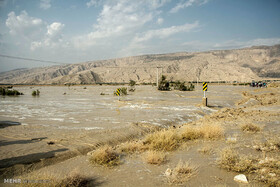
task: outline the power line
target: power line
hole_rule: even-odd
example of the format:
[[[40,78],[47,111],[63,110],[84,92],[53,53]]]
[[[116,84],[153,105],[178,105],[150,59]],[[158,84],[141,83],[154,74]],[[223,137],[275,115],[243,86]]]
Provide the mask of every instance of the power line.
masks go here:
[[[0,54],[1,58],[2,57],[8,58],[21,60],[32,61],[47,63],[58,64],[68,64],[66,63],[51,61],[37,59],[27,58],[14,56],[4,55]]]
[[[136,68],[151,68],[149,69],[154,68],[162,68],[164,67],[152,66],[97,66],[94,68],[121,68],[119,69],[123,68],[127,68],[129,69]]]
[[[8,58],[21,60],[32,61],[47,63],[58,64],[69,64],[67,63],[59,62],[43,60],[30,58],[19,57],[15,56],[5,55],[0,54],[0,57],[3,57]],[[149,66],[97,66],[94,68],[130,68],[128,69],[137,68],[162,68],[164,67],[154,66],[156,67],[152,66],[153,67]]]

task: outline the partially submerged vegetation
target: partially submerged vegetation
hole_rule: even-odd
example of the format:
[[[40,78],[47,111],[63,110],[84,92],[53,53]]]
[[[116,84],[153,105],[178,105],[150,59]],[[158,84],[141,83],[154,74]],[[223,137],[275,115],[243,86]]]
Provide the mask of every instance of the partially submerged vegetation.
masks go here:
[[[213,153],[213,148],[209,146],[204,146],[206,147],[203,147],[197,151],[199,152],[206,155],[209,155]]]
[[[32,96],[39,96],[40,95],[40,91],[37,89],[38,90],[33,90],[32,92]]]
[[[28,177],[25,177],[21,179],[21,182],[19,186],[30,187],[44,186],[61,187],[78,187],[89,186],[94,185],[95,180],[84,176],[77,173],[72,173],[60,179],[55,175],[47,174],[28,175]]]
[[[136,152],[144,151],[145,149],[143,145],[143,142],[139,141],[128,141],[130,142],[126,142],[119,145],[118,150],[123,153],[132,154]]]
[[[170,91],[172,86],[174,90],[187,91],[192,91],[196,88],[195,87],[191,82],[189,85],[185,85],[185,82],[175,81],[176,82],[171,82],[167,81],[166,77],[167,76],[163,75],[162,76],[159,83],[158,88],[158,90],[165,91]]]
[[[268,139],[264,142],[258,143],[252,147],[255,149],[255,150],[265,152],[278,152],[276,151],[280,152],[280,137],[278,136],[276,137],[272,137]]]
[[[12,89],[5,87],[0,87],[0,95],[7,96],[14,96],[23,95],[23,93],[22,93],[17,90]]]
[[[171,169],[168,168],[165,174],[167,177],[168,182],[174,184],[180,184],[187,181],[193,176],[197,173],[197,168],[190,166],[189,162],[183,162],[181,159],[176,166],[175,168]]]
[[[166,76],[162,75],[162,76],[159,83],[158,88],[158,90],[165,91],[167,91],[171,90],[169,81],[166,80]]]
[[[224,132],[223,128],[219,125],[203,125],[199,127],[191,127],[187,126],[182,128],[181,133],[181,139],[185,141],[198,139],[200,138],[213,140],[221,138],[224,136]]]
[[[259,132],[261,130],[259,126],[258,126],[254,124],[251,123],[247,124],[243,124],[241,127],[242,131],[245,132]]]
[[[252,167],[252,160],[247,157],[243,156],[240,156],[236,151],[231,148],[227,148],[223,150],[222,151],[220,155],[219,165],[223,168],[228,170],[229,171],[244,172],[248,172],[252,170],[254,168],[250,168]]]
[[[89,160],[92,164],[108,167],[116,166],[120,164],[120,156],[122,153],[129,154],[145,152],[143,157],[146,162],[152,164],[158,165],[166,161],[166,152],[174,151],[180,147],[184,143],[188,141],[192,141],[198,139],[202,139],[215,140],[223,137],[224,133],[223,128],[217,125],[204,125],[197,127],[194,126],[190,127],[188,126],[179,128],[175,128],[163,129],[146,135],[142,140],[136,141],[129,141],[118,145],[115,150],[113,147],[107,145],[103,146],[96,150],[91,152]]]
[[[146,162],[150,164],[157,165],[159,165],[165,162],[166,160],[166,153],[162,151],[158,151],[151,150],[147,151],[146,153],[144,153],[143,157]]]
[[[178,133],[175,129],[171,129],[165,130],[165,129],[160,131],[147,135],[144,140],[144,145],[147,145],[151,150],[164,151],[171,151],[176,149],[177,148],[178,148],[180,142],[180,138]]]
[[[236,151],[231,148],[226,148],[220,153],[220,158],[218,162],[221,168],[227,169],[228,171],[232,171],[246,173],[248,174],[251,173],[255,175],[255,179],[261,182],[268,184],[268,186],[280,186],[280,178],[279,180],[280,172],[280,163],[279,159],[280,159],[279,155],[273,158],[271,157],[266,157],[262,158],[262,159],[256,156],[255,157],[251,156],[247,156],[241,155]]]
[[[175,81],[177,82],[172,83],[172,85],[174,88],[174,90],[187,91],[193,91],[195,87],[191,82],[189,85],[185,85],[185,82]]]
[[[130,86],[129,90],[130,92],[134,92],[135,90],[136,81],[132,80],[130,80],[129,85]]]
[[[90,155],[89,161],[93,164],[95,165],[99,165],[107,167],[112,167],[120,164],[120,155],[110,146],[106,145],[96,150],[91,152]]]
[[[64,187],[81,187],[89,185],[91,181],[92,180],[84,176],[82,176],[78,174],[74,175],[67,177],[60,181],[59,180],[55,186]]]

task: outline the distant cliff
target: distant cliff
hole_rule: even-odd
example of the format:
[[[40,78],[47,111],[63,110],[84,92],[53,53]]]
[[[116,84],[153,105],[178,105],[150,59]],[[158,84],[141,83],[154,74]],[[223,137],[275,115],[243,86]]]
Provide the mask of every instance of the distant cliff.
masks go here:
[[[198,80],[203,81],[247,81],[256,80],[260,78],[280,78],[280,45],[274,46],[258,46],[249,48],[230,50],[222,50],[192,53],[184,52],[168,54],[163,54],[147,55],[114,59],[100,61],[96,61],[74,64],[28,69],[19,69],[6,72],[0,73],[0,83],[5,84],[58,84],[73,83],[75,84],[129,82],[130,78],[138,83],[147,83],[156,82],[157,71],[156,67],[162,67],[159,72],[167,76],[168,80],[194,81]]]

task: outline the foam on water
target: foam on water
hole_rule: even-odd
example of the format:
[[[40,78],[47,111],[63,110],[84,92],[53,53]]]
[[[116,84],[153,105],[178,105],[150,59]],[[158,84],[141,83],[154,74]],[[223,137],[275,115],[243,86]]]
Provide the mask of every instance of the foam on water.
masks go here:
[[[74,130],[101,130],[105,128],[101,127],[72,127],[60,126],[57,128],[61,129]]]
[[[153,124],[158,126],[162,124],[175,124],[185,123],[199,118],[206,114],[212,113],[217,110],[206,107],[194,107],[201,102],[201,98],[197,97],[201,91],[187,92],[179,92],[183,96],[178,97],[175,92],[158,92],[155,87],[145,86],[137,86],[136,92],[131,93],[127,96],[119,98],[112,95],[117,86],[87,86],[87,90],[82,86],[75,86],[73,90],[62,86],[50,86],[38,87],[37,85],[36,89],[40,89],[41,93],[40,97],[33,97],[31,96],[29,87],[21,87],[18,89],[26,95],[15,97],[7,97],[1,98],[0,120],[3,118],[33,125],[41,125],[55,128],[70,129],[87,129],[91,130],[103,128],[107,129],[114,128],[120,128],[128,124],[139,122]],[[223,100],[217,100],[212,106],[230,106]],[[227,97],[236,97],[232,94],[232,89],[237,89],[232,87]],[[110,94],[102,96],[100,94],[101,92]],[[67,95],[63,95],[66,91]]]

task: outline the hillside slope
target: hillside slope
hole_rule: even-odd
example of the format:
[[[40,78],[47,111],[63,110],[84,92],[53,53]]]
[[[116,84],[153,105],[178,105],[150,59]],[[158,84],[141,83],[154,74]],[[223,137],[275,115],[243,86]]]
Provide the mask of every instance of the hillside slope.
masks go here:
[[[280,44],[273,46],[260,46],[248,48],[232,50],[221,50],[205,52],[188,53],[186,52],[167,54],[146,55],[122,58],[65,65],[28,69],[21,69],[0,73],[0,83],[5,84],[59,84],[72,83],[77,84],[96,83],[129,82],[130,78],[138,82],[136,83],[145,83],[156,82],[157,67],[162,67],[159,72],[165,75],[171,80],[192,81],[223,81],[245,81],[258,80],[260,77],[265,78],[269,77],[276,78],[280,78]]]

